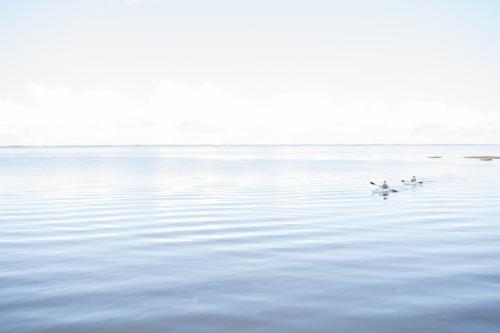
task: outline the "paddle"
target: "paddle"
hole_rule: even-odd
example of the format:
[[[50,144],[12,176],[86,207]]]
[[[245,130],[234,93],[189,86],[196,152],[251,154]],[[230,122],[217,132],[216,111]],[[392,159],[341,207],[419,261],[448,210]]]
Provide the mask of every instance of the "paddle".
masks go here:
[[[397,190],[393,189],[387,189],[394,193],[399,192]],[[375,183],[370,181],[370,184],[373,185],[378,185]]]
[[[420,184],[423,184],[423,181],[419,181],[416,183]],[[400,181],[402,182],[406,182],[408,181],[402,180]]]

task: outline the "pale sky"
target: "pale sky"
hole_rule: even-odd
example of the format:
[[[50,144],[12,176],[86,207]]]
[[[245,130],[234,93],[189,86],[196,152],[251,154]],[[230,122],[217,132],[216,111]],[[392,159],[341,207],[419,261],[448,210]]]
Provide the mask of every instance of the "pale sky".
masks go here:
[[[0,145],[131,144],[237,144],[432,143],[500,143],[500,1],[427,0],[413,1],[379,0],[323,1],[265,0],[241,1],[163,0],[0,0]]]

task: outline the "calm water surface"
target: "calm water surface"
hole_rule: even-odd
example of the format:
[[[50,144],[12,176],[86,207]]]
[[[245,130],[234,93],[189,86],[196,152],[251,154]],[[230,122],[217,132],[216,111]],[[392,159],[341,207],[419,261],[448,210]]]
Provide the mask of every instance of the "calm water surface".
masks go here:
[[[288,332],[500,332],[500,160],[487,162],[462,158],[470,154],[500,154],[500,146],[234,146],[230,147],[118,147],[0,148],[0,332],[9,332]],[[370,182],[385,181],[400,191],[385,197],[372,193]],[[399,182],[415,175],[426,183],[412,188]],[[426,155],[443,155],[443,159],[426,159]]]

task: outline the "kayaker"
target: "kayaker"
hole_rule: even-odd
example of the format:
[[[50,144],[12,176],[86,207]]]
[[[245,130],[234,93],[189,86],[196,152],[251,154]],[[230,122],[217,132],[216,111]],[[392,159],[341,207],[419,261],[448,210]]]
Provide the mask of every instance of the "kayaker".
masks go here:
[[[416,178],[414,175],[411,180],[411,182],[417,182]]]
[[[387,181],[383,181],[383,183],[381,187],[384,189],[388,189],[389,187],[386,182]]]

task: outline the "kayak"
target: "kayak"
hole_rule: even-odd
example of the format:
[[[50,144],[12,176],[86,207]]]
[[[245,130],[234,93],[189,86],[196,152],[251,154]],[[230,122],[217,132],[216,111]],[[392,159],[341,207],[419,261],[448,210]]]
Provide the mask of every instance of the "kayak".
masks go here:
[[[422,185],[423,182],[416,182],[407,181],[403,182],[403,184],[409,186],[413,186]]]
[[[398,191],[390,188],[384,188],[380,187],[373,190],[374,193],[385,194],[386,194],[394,192],[396,192]]]

